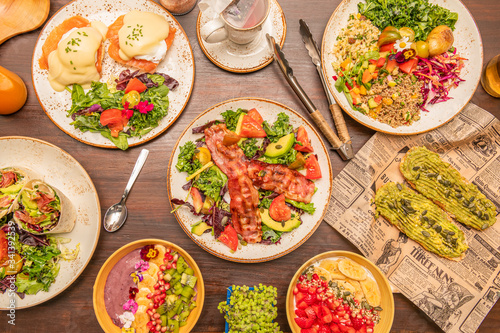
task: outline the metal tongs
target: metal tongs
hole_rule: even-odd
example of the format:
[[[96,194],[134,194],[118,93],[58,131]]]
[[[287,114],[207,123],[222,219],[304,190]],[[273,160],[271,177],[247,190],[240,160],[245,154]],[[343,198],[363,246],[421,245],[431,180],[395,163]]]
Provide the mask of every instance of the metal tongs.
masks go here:
[[[298,82],[293,73],[293,71],[285,57],[285,56],[280,47],[275,41],[273,37],[268,34],[265,35],[274,54],[274,58],[278,64],[287,81],[301,101],[309,113],[311,117],[330,143],[332,147],[332,149],[337,151],[343,160],[347,160],[352,159],[354,155],[352,149],[351,142],[346,143],[342,142],[327,122],[322,114],[314,105]]]

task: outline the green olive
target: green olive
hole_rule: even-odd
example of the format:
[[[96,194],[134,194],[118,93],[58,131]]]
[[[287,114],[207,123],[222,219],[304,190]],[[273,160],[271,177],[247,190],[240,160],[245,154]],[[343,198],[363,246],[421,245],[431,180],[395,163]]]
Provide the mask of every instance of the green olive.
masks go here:
[[[415,33],[412,28],[407,27],[403,27],[399,29],[399,33],[400,33],[402,37],[408,37],[409,41],[409,42],[413,42],[415,38]]]
[[[123,96],[122,101],[122,103],[124,106],[127,101],[129,104],[129,106],[127,107],[131,108],[135,106],[140,102],[141,98],[141,97],[138,91],[133,90]]]

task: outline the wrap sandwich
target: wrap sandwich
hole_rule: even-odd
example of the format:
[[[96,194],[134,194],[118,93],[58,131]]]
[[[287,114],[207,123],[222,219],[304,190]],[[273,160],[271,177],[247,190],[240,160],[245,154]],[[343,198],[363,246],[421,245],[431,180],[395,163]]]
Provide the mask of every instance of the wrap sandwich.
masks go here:
[[[0,169],[0,219],[12,211],[12,207],[18,195],[21,190],[32,177],[32,172],[26,169],[18,167],[8,167]]]
[[[20,228],[34,234],[63,233],[70,232],[73,228],[76,222],[76,211],[70,200],[59,190],[39,180],[31,180],[22,189],[13,206],[14,216],[14,220]]]

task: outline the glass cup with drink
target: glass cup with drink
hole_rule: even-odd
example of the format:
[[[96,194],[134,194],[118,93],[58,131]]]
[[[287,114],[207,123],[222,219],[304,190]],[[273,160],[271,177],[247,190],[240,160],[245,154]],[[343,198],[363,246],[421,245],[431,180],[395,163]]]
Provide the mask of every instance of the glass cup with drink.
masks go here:
[[[244,45],[250,43],[260,36],[262,28],[269,14],[270,8],[270,0],[233,0],[220,14],[217,18],[208,22],[202,26],[200,32],[203,39],[208,43],[218,43],[228,39],[237,44]]]

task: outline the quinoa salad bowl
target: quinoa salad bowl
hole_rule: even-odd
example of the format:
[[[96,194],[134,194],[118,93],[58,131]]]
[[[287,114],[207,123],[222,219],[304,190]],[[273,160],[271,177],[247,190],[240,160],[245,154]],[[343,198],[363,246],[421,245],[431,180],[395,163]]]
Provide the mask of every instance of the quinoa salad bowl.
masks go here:
[[[321,54],[323,70],[329,88],[337,102],[347,114],[360,123],[372,129],[389,134],[404,135],[423,133],[444,125],[460,112],[470,100],[479,83],[483,60],[483,50],[481,38],[475,22],[468,10],[459,0],[420,0],[407,6],[404,0],[390,0],[383,2],[376,0],[343,0],[333,13],[326,27],[323,37]]]

